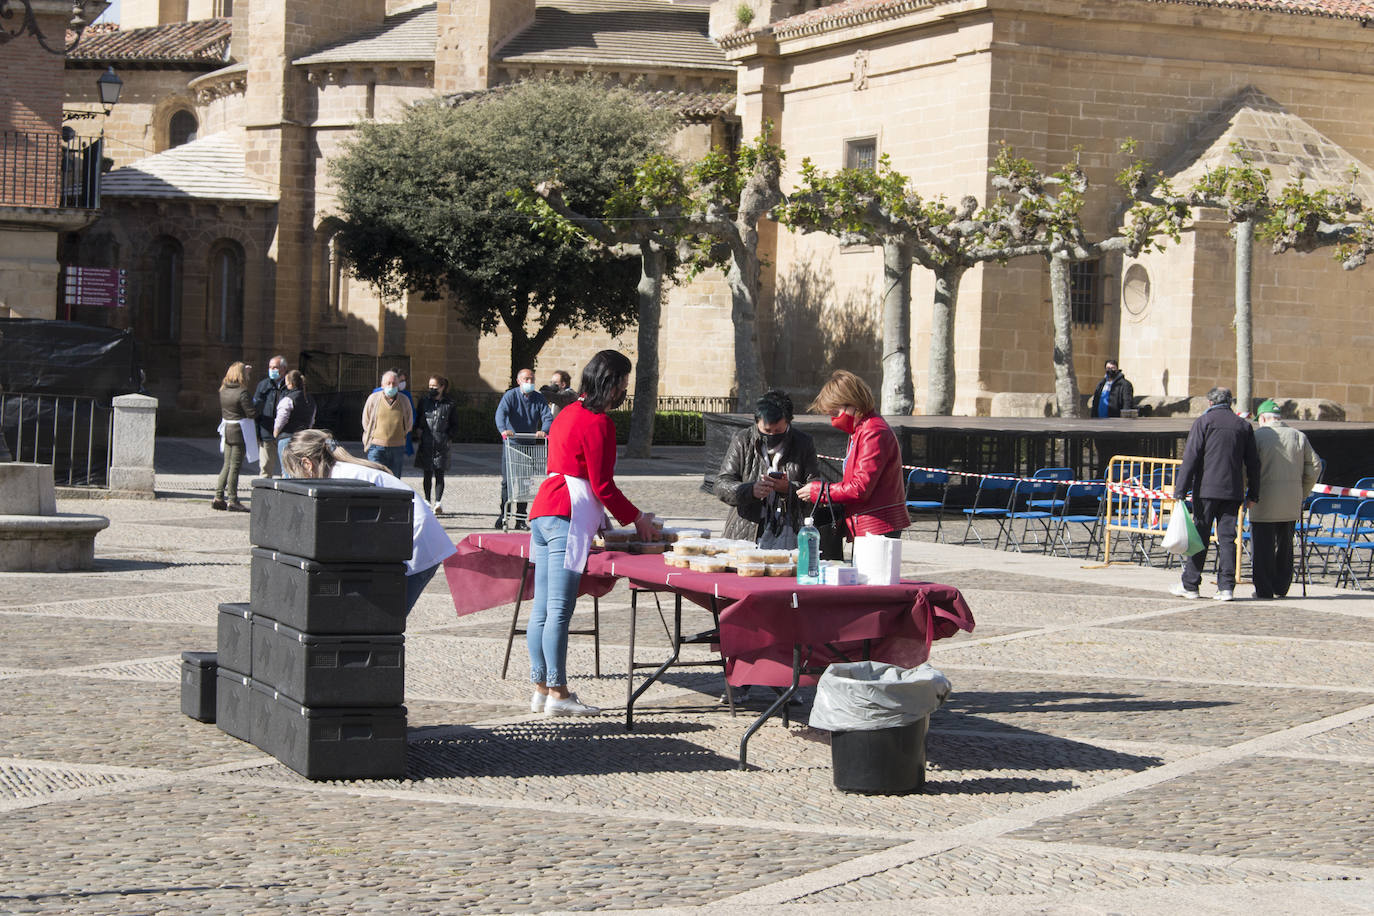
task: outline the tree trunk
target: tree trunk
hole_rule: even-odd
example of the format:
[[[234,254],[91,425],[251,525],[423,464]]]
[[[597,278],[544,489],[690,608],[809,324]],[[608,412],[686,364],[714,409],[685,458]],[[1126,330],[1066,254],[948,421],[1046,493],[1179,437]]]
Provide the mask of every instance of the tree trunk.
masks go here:
[[[950,415],[953,409],[955,390],[955,376],[953,364],[954,348],[954,327],[959,283],[966,268],[950,266],[936,271],[930,346],[928,391],[925,412],[929,415]]]
[[[1074,365],[1072,334],[1072,310],[1070,296],[1070,270],[1068,258],[1062,255],[1049,255],[1053,331],[1054,335],[1053,356],[1056,404],[1059,416],[1077,418],[1082,416],[1079,392]]]
[[[649,458],[651,454],[659,377],[659,337],[665,257],[662,247],[647,241],[640,244],[642,272],[638,290],[639,305],[637,342],[638,348],[631,424],[625,455],[634,458]]]
[[[1253,368],[1253,342],[1251,285],[1254,226],[1252,220],[1237,222],[1234,228],[1235,244],[1235,326],[1237,363],[1236,370],[1236,409],[1249,413],[1252,408]]]
[[[757,329],[757,311],[760,262],[757,252],[757,231],[752,229],[742,233],[739,244],[732,246],[732,260],[727,276],[732,298],[732,319],[734,334],[737,409],[743,412],[752,412],[755,403],[766,389]]]
[[[906,416],[911,414],[914,404],[914,396],[910,352],[911,323],[910,318],[910,301],[912,258],[910,247],[899,239],[886,238],[883,245],[884,268],[882,385],[880,410],[882,414]]]
[[[506,325],[511,334],[510,348],[511,362],[511,385],[515,385],[515,377],[522,368],[534,369],[537,361],[537,357],[542,345],[530,337],[522,327],[518,330]]]

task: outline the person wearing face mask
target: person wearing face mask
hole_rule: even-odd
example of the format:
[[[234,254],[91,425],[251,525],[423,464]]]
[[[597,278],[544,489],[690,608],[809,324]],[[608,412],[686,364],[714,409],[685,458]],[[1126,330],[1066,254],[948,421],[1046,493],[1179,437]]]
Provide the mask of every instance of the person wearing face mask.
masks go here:
[[[449,380],[441,376],[432,376],[429,380],[427,391],[417,408],[418,420],[413,438],[418,442],[415,465],[422,471],[424,499],[428,502],[433,491],[432,509],[436,515],[442,513],[442,502],[445,486],[445,474],[449,465],[450,439],[453,419],[454,403],[448,395]]]
[[[714,494],[730,507],[723,532],[724,538],[753,540],[763,548],[794,549],[804,516],[802,504],[796,492],[808,482],[821,479],[815,445],[810,436],[792,427],[793,405],[788,394],[776,389],[765,393],[755,404],[754,423],[734,436],[716,476]]]
[[[256,387],[253,398],[253,405],[256,412],[259,443],[259,455],[261,476],[270,478],[281,475],[278,446],[273,435],[273,424],[281,399],[285,394],[285,376],[288,370],[287,362],[283,356],[275,355],[270,358],[268,365],[268,375]]]
[[[547,435],[554,418],[548,400],[535,388],[535,375],[531,369],[521,369],[517,374],[517,385],[503,395],[495,414],[496,426],[503,440],[517,434],[531,434],[542,439]],[[494,527],[503,528],[505,523],[505,511],[509,489],[503,459],[500,500],[501,510]],[[516,506],[516,516],[524,516],[524,504]],[[527,527],[523,521],[517,521],[516,527],[522,529]]]
[[[1120,417],[1122,409],[1129,409],[1134,406],[1133,393],[1133,386],[1120,370],[1116,360],[1109,359],[1105,362],[1104,376],[1097,385],[1090,400],[1091,415],[1096,418]]]
[[[810,411],[830,414],[832,426],[849,435],[842,480],[829,487],[829,499],[844,510],[846,535],[849,539],[871,533],[896,537],[909,525],[900,450],[896,435],[878,413],[871,389],[860,377],[844,369],[833,373],[810,406]],[[815,482],[805,485],[798,495],[813,503],[820,497],[821,483]]]
[[[405,445],[414,424],[414,410],[409,400],[402,395],[398,386],[397,371],[389,370],[382,375],[380,387],[370,395],[364,405],[362,416],[363,442],[368,460],[383,465],[398,478],[402,477]]]
[[[549,436],[548,473],[531,507],[531,552],[536,584],[526,634],[534,689],[530,710],[550,716],[598,715],[600,709],[581,702],[568,690],[566,664],[568,629],[593,536],[604,524],[607,510],[623,525],[634,524],[641,541],[660,540],[652,514],[638,510],[615,484],[616,431],[608,412],[624,403],[631,369],[630,359],[614,350],[598,352],[583,370],[579,400],[561,410]]]

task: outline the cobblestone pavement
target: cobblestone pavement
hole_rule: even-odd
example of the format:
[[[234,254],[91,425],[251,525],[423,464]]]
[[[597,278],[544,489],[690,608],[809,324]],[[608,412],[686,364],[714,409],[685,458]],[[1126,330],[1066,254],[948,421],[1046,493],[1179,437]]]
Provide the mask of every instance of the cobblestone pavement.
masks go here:
[[[847,913],[1371,913],[1374,902],[1374,596],[1315,584],[1305,598],[1223,605],[1168,596],[1178,572],[933,543],[924,525],[904,541],[906,573],[959,586],[979,621],[975,632],[935,644],[932,660],[955,685],[948,704],[931,718],[926,791],[910,796],[853,796],[833,788],[828,733],[806,727],[810,692],[788,726],[774,719],[750,741],[750,771],[738,770],[738,742],[758,704],[734,719],[719,701],[722,679],[711,667],[673,671],[641,699],[634,733],[623,730],[629,598],[619,589],[600,601],[600,661],[590,639],[574,636],[569,655],[575,690],[610,711],[597,719],[548,719],[528,714],[525,652],[516,644],[509,679],[500,679],[510,608],[456,618],[442,578],[432,584],[409,622],[406,647],[409,724],[407,779],[312,783],[253,747],[179,713],[179,652],[214,648],[218,603],[248,600],[248,518],[208,510],[218,458],[207,441],[159,440],[158,500],[87,500],[64,490],[60,510],[108,514],[113,525],[98,537],[96,570],[66,574],[0,573],[0,812],[0,913],[508,913],[577,911]],[[721,525],[721,507],[700,490],[699,449],[665,449],[660,459],[621,462],[620,481],[635,501],[672,519]],[[468,445],[455,451],[444,522],[456,539],[495,519],[497,449]],[[667,640],[651,609],[640,608],[640,652],[662,652]],[[690,612],[689,627],[709,625],[705,612]]]

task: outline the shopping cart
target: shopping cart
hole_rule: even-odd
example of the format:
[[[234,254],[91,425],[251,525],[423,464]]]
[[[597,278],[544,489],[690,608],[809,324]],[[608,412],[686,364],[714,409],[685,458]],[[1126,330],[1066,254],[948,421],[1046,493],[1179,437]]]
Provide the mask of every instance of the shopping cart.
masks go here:
[[[513,434],[503,440],[502,470],[506,489],[506,498],[502,508],[505,529],[509,530],[519,523],[528,524],[528,504],[533,501],[547,473],[547,439],[533,434]]]

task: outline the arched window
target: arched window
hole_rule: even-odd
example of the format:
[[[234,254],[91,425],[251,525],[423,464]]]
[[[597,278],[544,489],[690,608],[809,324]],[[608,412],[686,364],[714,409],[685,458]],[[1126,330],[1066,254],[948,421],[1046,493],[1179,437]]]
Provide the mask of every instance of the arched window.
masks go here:
[[[182,299],[183,253],[181,245],[174,239],[165,236],[155,240],[153,252],[153,286],[151,300],[152,310],[150,325],[147,329],[153,340],[162,342],[179,340]]]
[[[212,247],[209,268],[210,286],[207,298],[207,329],[212,339],[223,343],[238,344],[242,341],[244,321],[244,257],[242,247],[233,241],[221,240]]]
[[[198,121],[193,113],[184,109],[175,112],[170,118],[168,130],[168,148],[174,148],[187,143],[196,139],[198,128]]]

